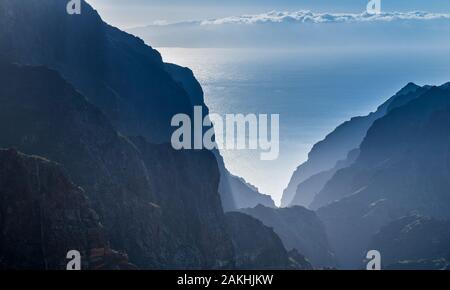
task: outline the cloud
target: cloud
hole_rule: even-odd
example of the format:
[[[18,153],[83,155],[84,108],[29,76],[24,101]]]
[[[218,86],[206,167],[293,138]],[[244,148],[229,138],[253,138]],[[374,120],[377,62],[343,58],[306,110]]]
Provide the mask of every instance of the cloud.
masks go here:
[[[358,14],[348,13],[316,13],[309,11],[283,12],[272,11],[267,13],[251,15],[246,15],[222,18],[200,21],[200,25],[244,24],[277,23],[341,23],[364,22],[383,21],[385,22],[403,20],[434,20],[443,19],[450,20],[450,14],[433,13],[417,11],[411,12],[386,12],[378,14],[370,14],[366,12]]]

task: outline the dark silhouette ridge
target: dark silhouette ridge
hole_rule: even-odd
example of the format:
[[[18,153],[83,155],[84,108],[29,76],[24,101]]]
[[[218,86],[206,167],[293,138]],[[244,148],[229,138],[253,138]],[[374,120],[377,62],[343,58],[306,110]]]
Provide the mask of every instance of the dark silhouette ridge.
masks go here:
[[[214,153],[217,159],[221,177],[219,188],[219,192],[221,196],[222,205],[225,211],[231,211],[242,208],[251,207],[261,204],[271,207],[276,207],[270,195],[261,194],[256,187],[250,185],[242,178],[232,175],[226,168],[223,159],[218,150],[213,150]],[[203,115],[205,116],[209,113],[209,109],[204,105],[204,94],[201,86],[195,78],[193,73],[190,69],[171,64],[166,63],[165,68],[170,74],[187,92],[193,105],[203,107]]]
[[[271,228],[266,226],[260,221],[246,214],[237,212],[228,212],[226,217],[228,228],[236,253],[236,268],[243,270],[289,270],[308,270],[313,268],[307,260],[295,250],[287,252],[280,239]]]
[[[450,91],[444,87],[429,87],[425,93],[402,106],[392,110],[385,116],[376,121],[370,129],[360,148],[361,152],[358,158],[350,167],[339,170],[316,197],[313,207],[322,207],[318,209],[318,215],[324,222],[332,244],[341,263],[347,267],[357,267],[368,249],[370,239],[381,227],[398,218],[412,213],[416,213],[438,219],[450,219],[449,211],[450,201],[449,191],[450,185],[449,155]]]
[[[119,132],[127,136],[143,136],[151,143],[168,143],[173,129],[170,125],[171,118],[178,113],[192,114],[194,105],[203,106],[205,115],[208,110],[204,103],[202,89],[189,69],[170,64],[163,63],[160,54],[141,40],[103,22],[98,14],[90,5],[82,0],[82,15],[67,15],[66,10],[67,1],[55,0],[5,0],[0,3],[0,52],[10,62],[37,65],[43,65],[56,70],[92,103],[102,110]],[[261,194],[231,175],[224,166],[220,168],[222,178],[220,192],[226,209],[234,209],[260,203],[274,206],[270,197]],[[220,167],[222,163],[220,154],[216,154]],[[240,202],[241,194],[245,202]]]
[[[113,248],[128,253],[131,262],[144,269],[187,268],[218,268],[232,265],[233,250],[225,229],[225,222],[218,192],[219,174],[216,161],[212,153],[203,151],[195,152],[176,152],[167,145],[147,145],[143,138],[135,145],[128,139],[118,134],[103,113],[79,94],[55,72],[42,67],[32,67],[0,64],[0,100],[2,104],[0,118],[0,147],[16,147],[25,153],[39,155],[62,164],[76,183],[82,186],[98,214]]]
[[[273,228],[274,232],[279,236],[287,250],[296,250],[304,255],[309,262],[316,268],[329,268],[337,266],[336,260],[330,247],[323,223],[322,223],[314,212],[302,207],[297,206],[286,208],[270,208],[260,205],[253,208],[242,209],[239,211],[249,215],[263,222],[264,225]]]
[[[423,93],[423,89],[413,83],[409,83],[397,93],[383,104],[374,112],[362,117],[355,117],[339,126],[323,140],[315,144],[308,156],[308,160],[297,168],[293,174],[289,183],[283,194],[281,206],[286,206],[291,205],[293,199],[296,198],[296,205],[309,206],[310,200],[311,192],[303,193],[302,189],[299,189],[299,196],[295,196],[298,188],[300,184],[312,176],[319,173],[333,169],[337,162],[341,160],[345,160],[349,152],[358,148],[373,122],[386,114],[389,110],[389,106],[397,99],[401,99],[398,104],[417,97]],[[301,196],[305,193],[305,199]]]

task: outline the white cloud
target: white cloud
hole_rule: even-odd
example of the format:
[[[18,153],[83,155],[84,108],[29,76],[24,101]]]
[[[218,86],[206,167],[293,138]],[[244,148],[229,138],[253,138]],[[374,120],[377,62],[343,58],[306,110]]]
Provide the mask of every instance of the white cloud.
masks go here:
[[[273,11],[267,13],[251,15],[246,15],[222,18],[200,21],[201,25],[241,24],[275,23],[334,23],[359,22],[382,21],[413,20],[430,20],[445,19],[450,20],[450,14],[431,13],[418,11],[410,12],[386,12],[379,14],[370,14],[366,12],[360,14],[344,13],[315,13],[310,11],[282,12]]]

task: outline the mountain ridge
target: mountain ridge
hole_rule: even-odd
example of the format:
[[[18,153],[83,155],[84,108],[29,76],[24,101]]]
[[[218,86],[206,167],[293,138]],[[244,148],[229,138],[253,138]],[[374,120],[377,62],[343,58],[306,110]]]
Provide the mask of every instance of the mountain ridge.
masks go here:
[[[302,164],[294,171],[287,187],[284,191],[281,206],[288,206],[296,194],[298,186],[312,176],[318,173],[332,169],[338,161],[345,160],[349,152],[358,148],[373,122],[384,115],[388,110],[390,104],[398,97],[406,95],[410,97],[415,97],[415,93],[420,87],[413,83],[408,83],[407,85],[377,108],[377,110],[365,116],[354,117],[338,126],[322,140],[315,144],[308,155],[308,160]],[[303,201],[304,204],[298,204],[305,206],[310,206]]]

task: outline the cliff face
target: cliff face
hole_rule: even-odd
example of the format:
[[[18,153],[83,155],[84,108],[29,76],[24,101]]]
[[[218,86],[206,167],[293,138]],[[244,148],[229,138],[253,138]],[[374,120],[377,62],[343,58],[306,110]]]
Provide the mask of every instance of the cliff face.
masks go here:
[[[208,151],[200,151],[190,152],[173,150],[169,144],[159,145],[150,144],[141,137],[130,138],[140,152],[149,175],[152,191],[156,193],[158,203],[161,207],[162,222],[170,233],[163,245],[169,253],[174,253],[167,264],[172,265],[177,265],[177,268],[185,268],[189,266],[196,268],[232,268],[233,248],[227,233],[225,221],[219,195],[217,192],[220,175],[214,155]]]
[[[165,143],[170,141],[170,135],[173,129],[170,125],[171,118],[178,113],[192,114],[194,105],[203,106],[205,115],[208,110],[204,103],[202,89],[190,70],[176,65],[163,63],[160,54],[138,38],[121,31],[104,23],[96,12],[86,2],[82,1],[82,15],[66,15],[66,1],[56,0],[5,0],[0,3],[0,54],[10,62],[35,65],[42,65],[56,70],[92,103],[103,111],[116,129],[125,135],[136,136],[143,136],[152,143]],[[227,209],[239,208],[260,203],[270,206],[274,206],[270,196],[262,195],[233,176],[222,166],[221,173],[220,191],[223,202]],[[221,155],[217,154],[219,165],[223,164]]]
[[[443,87],[431,87],[426,93],[404,105],[396,108],[374,123],[361,146],[361,153],[354,164],[337,172],[318,195],[317,204],[327,204],[322,201],[334,201],[318,209],[318,214],[325,223],[331,242],[343,264],[347,266],[355,266],[359,264],[367,250],[370,239],[381,227],[402,216],[415,213],[438,219],[449,219],[450,194],[448,194],[450,186],[449,144],[450,104],[450,91]]]
[[[441,221],[421,216],[413,215],[404,217],[394,221],[383,227],[371,240],[370,247],[374,249],[378,249],[382,254],[382,260],[383,264],[386,269],[436,269],[434,270],[450,268],[450,221]]]
[[[260,205],[254,208],[243,209],[239,210],[261,221],[266,226],[273,228],[274,232],[279,236],[287,250],[296,250],[305,256],[308,261],[316,268],[331,267],[336,267],[337,265],[334,255],[330,247],[323,223],[318,218],[314,212],[302,207],[296,206],[288,208],[270,208]]]
[[[141,40],[104,23],[96,12],[86,2],[82,0],[82,14],[69,16],[66,12],[67,1],[55,0],[5,0],[0,3],[0,53],[10,62],[35,65],[42,65],[56,70],[92,103],[101,109],[119,131],[127,134],[145,136],[150,142],[169,142],[171,132],[170,121],[173,115],[180,113],[191,114],[192,108],[188,94],[173,79],[165,69],[160,54],[147,45]]]
[[[242,178],[232,175],[225,167],[221,156],[218,157],[219,169],[221,172],[221,180],[219,186],[219,191],[221,195],[222,204],[225,211],[233,211],[244,208],[253,207],[259,205],[263,205],[268,207],[275,208],[275,204],[270,195],[267,195],[259,193],[258,189],[249,184]]]
[[[173,115],[179,113],[192,114],[192,106],[200,105],[207,114],[202,89],[189,69],[170,64],[164,64],[159,53],[137,38],[108,25],[102,21],[96,11],[82,0],[82,14],[69,16],[66,12],[66,0],[6,0],[0,2],[0,76],[1,123],[0,146],[15,147],[29,154],[38,154],[62,164],[76,183],[83,187],[102,223],[112,246],[128,254],[131,261],[141,268],[163,269],[172,268],[214,268],[231,267],[234,259],[233,247],[227,233],[220,197],[228,209],[261,203],[273,206],[273,201],[227,171],[219,154],[215,152],[219,165],[210,152],[176,152],[167,145],[156,145],[150,143],[168,143],[172,129],[169,123]],[[18,63],[26,66],[16,66],[8,63]],[[123,136],[144,136],[128,138]]]
[[[374,121],[385,115],[388,111],[421,95],[426,88],[422,88],[412,83],[410,83],[379,107],[375,112],[363,117],[355,117],[339,126],[323,140],[314,145],[308,156],[308,160],[297,168],[283,194],[282,201],[282,206],[289,206],[295,197],[295,205],[308,206],[314,193],[312,193],[306,189],[300,188],[302,183],[306,181],[313,176],[330,170],[337,165],[338,161],[345,160],[350,151],[358,148],[363,140]],[[322,181],[319,187],[323,185]]]
[[[133,263],[142,268],[219,268],[232,260],[233,252],[226,234],[219,234],[224,219],[217,190],[219,178],[216,162],[210,153],[199,153],[190,157],[191,152],[178,153],[162,145],[153,145],[152,159],[148,160],[135,144],[117,133],[102,112],[89,103],[56,73],[45,68],[26,67],[0,64],[0,99],[2,104],[0,118],[0,146],[17,148],[25,153],[40,155],[62,164],[75,182],[84,188],[98,214],[113,248],[126,252]],[[173,214],[173,220],[168,220],[167,216]],[[180,229],[189,234],[180,234]]]
[[[65,269],[68,262],[66,255],[71,250],[78,250],[81,254],[82,269],[134,269],[133,265],[129,264],[127,256],[110,249],[109,244],[105,236],[97,214],[91,207],[82,190],[70,181],[59,165],[39,157],[27,156],[14,150],[0,149],[0,222],[2,230],[0,234],[0,269],[15,269],[19,270],[28,269]]]
[[[220,173],[219,191],[223,208],[226,211],[231,211],[242,208],[253,207],[259,204],[271,207],[275,207],[275,204],[270,195],[261,194],[258,189],[250,185],[243,179],[233,175],[226,169],[223,158],[218,150],[214,150],[213,152],[216,157]],[[190,69],[171,64],[166,63],[165,68],[174,79],[177,82],[185,89],[189,96],[193,106],[203,106],[203,116],[207,115],[209,112],[208,108],[204,105],[204,97],[203,90]]]
[[[295,251],[288,253],[284,247],[280,239],[271,228],[264,225],[258,220],[248,215],[237,212],[230,212],[226,214],[227,225],[236,253],[236,257],[235,261],[237,269],[246,270],[250,269],[265,270],[296,269],[303,270],[312,269],[311,265],[306,261],[302,255]]]
[[[332,169],[321,172],[311,176],[304,181],[299,184],[294,197],[290,204],[290,206],[306,204],[309,208],[316,197],[326,184],[334,175],[338,170],[345,168],[349,166],[355,161],[359,154],[359,149],[355,149],[350,151],[345,160],[339,161],[336,164]]]

